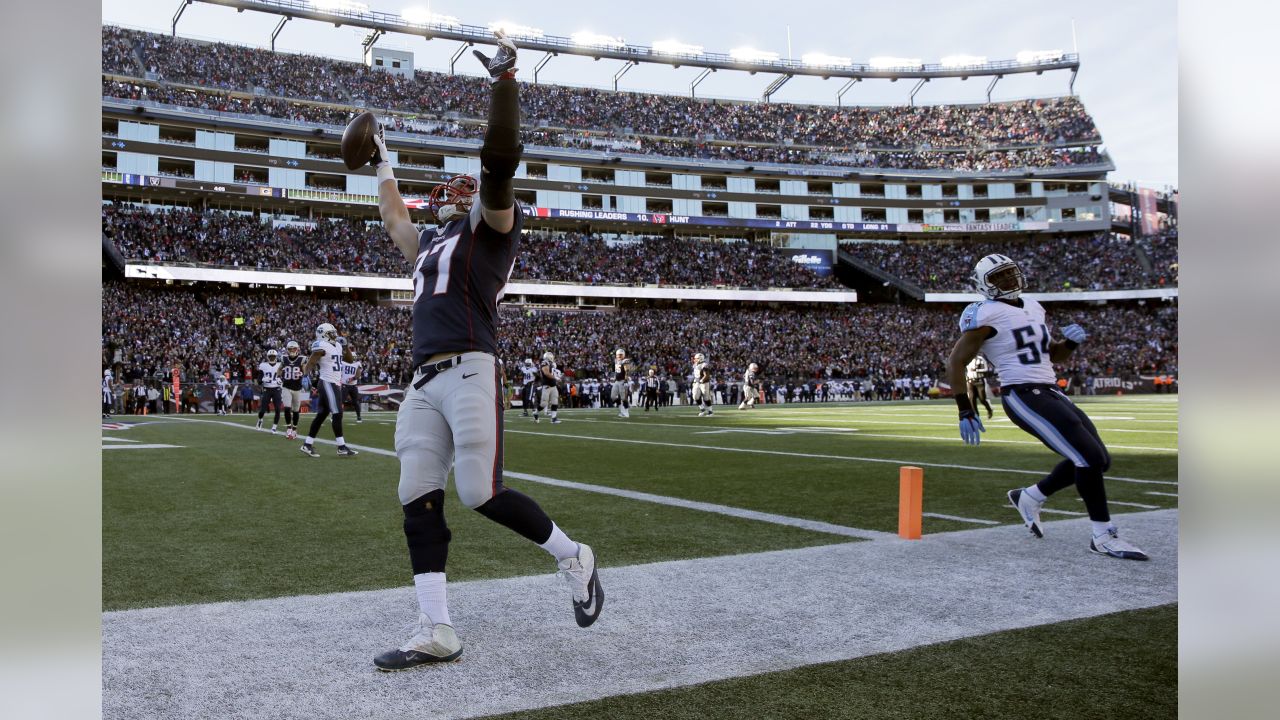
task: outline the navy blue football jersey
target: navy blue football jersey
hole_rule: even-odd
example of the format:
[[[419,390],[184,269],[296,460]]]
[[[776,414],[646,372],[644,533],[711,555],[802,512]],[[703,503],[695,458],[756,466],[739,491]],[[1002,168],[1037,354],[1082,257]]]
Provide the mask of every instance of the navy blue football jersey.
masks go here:
[[[497,355],[496,329],[497,307],[516,259],[523,216],[517,205],[513,226],[507,234],[495,231],[481,218],[472,231],[470,216],[451,221],[441,228],[423,230],[420,234],[418,254],[413,273],[414,295],[412,314],[413,340],[413,363],[415,367],[436,353],[479,351]]]

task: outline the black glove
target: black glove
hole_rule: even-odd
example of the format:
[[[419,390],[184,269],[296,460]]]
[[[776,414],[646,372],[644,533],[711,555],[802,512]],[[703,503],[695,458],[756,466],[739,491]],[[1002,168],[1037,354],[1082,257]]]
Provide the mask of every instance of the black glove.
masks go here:
[[[497,39],[498,52],[492,59],[478,50],[473,50],[473,54],[484,64],[491,78],[491,83],[495,83],[502,79],[514,79],[516,71],[515,65],[517,59],[516,46],[500,29],[494,32]]]

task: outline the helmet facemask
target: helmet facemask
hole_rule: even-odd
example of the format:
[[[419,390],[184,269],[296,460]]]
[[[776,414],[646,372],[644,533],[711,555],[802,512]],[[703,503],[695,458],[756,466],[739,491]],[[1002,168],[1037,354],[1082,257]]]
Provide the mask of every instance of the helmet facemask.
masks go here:
[[[479,186],[474,177],[467,175],[458,175],[450,178],[444,183],[435,186],[427,198],[428,210],[440,226],[452,220],[469,215]]]

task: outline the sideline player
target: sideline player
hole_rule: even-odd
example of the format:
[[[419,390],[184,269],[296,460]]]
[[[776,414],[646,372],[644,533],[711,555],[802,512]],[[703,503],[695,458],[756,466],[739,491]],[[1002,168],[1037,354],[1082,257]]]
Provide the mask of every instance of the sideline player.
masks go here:
[[[993,417],[993,410],[987,398],[986,378],[990,377],[992,373],[991,367],[985,356],[979,353],[966,365],[966,371],[967,393],[971,407],[975,407],[979,402],[986,408],[988,419]]]
[[[224,416],[228,414],[228,409],[230,397],[230,393],[229,382],[224,372],[217,372],[217,376],[215,381],[214,402],[214,408],[217,415]]]
[[[740,410],[752,409],[759,398],[760,394],[760,390],[758,377],[759,367],[756,363],[752,362],[744,373],[743,382],[743,392],[744,398],[737,408]]]
[[[548,350],[543,356],[538,369],[538,378],[540,385],[538,406],[533,415],[535,423],[540,422],[539,412],[546,407],[552,424],[562,423],[558,418],[559,385],[558,370],[556,366],[554,354]]]
[[[353,360],[349,350],[339,345],[337,332],[332,324],[326,322],[316,327],[315,339],[310,348],[311,352],[303,368],[304,374],[309,374],[313,369],[318,368],[317,393],[317,409],[301,452],[312,457],[321,456],[314,448],[314,441],[326,418],[332,415],[332,426],[337,446],[337,455],[341,457],[356,456],[358,452],[348,447],[345,442],[342,426],[341,362]]]
[[[354,359],[350,362],[346,361],[341,363],[342,393],[341,401],[344,407],[349,400],[355,408],[357,425],[362,422],[358,384],[363,362]],[[338,343],[346,352],[350,352],[346,349],[347,337],[339,336]]]
[[[605,599],[597,572],[597,560],[591,546],[571,540],[531,497],[503,485],[502,405],[498,387],[496,326],[498,303],[517,256],[523,214],[515,201],[512,180],[521,158],[520,127],[515,45],[497,32],[499,50],[493,59],[474,51],[491,75],[492,97],[486,134],[480,152],[482,169],[479,188],[472,177],[456,176],[433,189],[427,203],[439,226],[418,232],[398,191],[382,134],[374,135],[380,213],[388,233],[413,268],[412,343],[414,375],[397,415],[395,445],[400,464],[399,497],[420,613],[417,633],[402,644],[374,658],[375,667],[390,671],[457,659],[463,652],[447,609],[445,568],[451,534],[444,517],[444,492],[451,465],[461,503],[533,542],[555,558],[561,575],[569,582],[576,623],[585,628],[597,620]]]
[[[303,396],[302,378],[305,374],[304,369],[306,358],[300,353],[300,344],[296,341],[290,340],[286,346],[286,353],[282,369],[282,377],[284,408],[286,416],[286,431],[285,435],[287,439],[296,439],[301,403]]]
[[[103,370],[102,389],[102,418],[112,418],[111,412],[114,408],[114,396],[112,391],[113,375],[112,371],[108,368]]]
[[[617,348],[614,354],[613,371],[612,398],[618,405],[619,409],[618,418],[629,418],[629,412],[631,392],[628,376],[631,369],[631,364],[623,348]]]
[[[964,385],[966,363],[982,351],[995,366],[1001,385],[1004,411],[1014,423],[1065,458],[1038,484],[1008,491],[1009,500],[1035,537],[1044,537],[1039,515],[1046,498],[1073,484],[1083,500],[1092,524],[1091,552],[1124,559],[1147,560],[1147,553],[1120,538],[1110,516],[1102,474],[1110,467],[1111,458],[1091,420],[1058,389],[1052,364],[1065,362],[1088,335],[1077,323],[1062,327],[1063,340],[1052,340],[1043,308],[1036,300],[1020,296],[1026,285],[1022,271],[1012,259],[996,253],[979,260],[971,276],[977,291],[988,299],[968,305],[960,317],[961,335],[948,358],[948,376],[953,388]],[[983,426],[967,395],[957,393],[955,397],[959,410],[961,437],[966,444],[978,445]]]
[[[262,430],[268,402],[272,404],[274,411],[274,418],[271,430],[272,434],[277,434],[280,419],[282,402],[281,393],[281,375],[282,365],[279,361],[279,355],[277,349],[270,349],[267,353],[266,361],[260,363],[257,370],[258,381],[262,387],[262,393],[260,401],[256,429]]]
[[[693,357],[693,378],[692,397],[693,401],[698,403],[700,409],[698,417],[710,416],[714,414],[713,406],[714,402],[711,392],[711,380],[709,366],[704,353],[698,352]]]
[[[521,394],[522,408],[522,416],[526,417],[530,415],[529,409],[530,405],[534,403],[533,397],[535,392],[535,380],[537,371],[536,367],[531,358],[526,358],[521,366],[522,380]]]

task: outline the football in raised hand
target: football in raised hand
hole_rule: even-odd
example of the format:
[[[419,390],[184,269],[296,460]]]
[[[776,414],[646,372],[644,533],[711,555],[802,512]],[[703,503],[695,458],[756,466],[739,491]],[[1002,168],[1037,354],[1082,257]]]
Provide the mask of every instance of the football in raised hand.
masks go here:
[[[343,160],[349,170],[356,170],[368,163],[375,153],[376,149],[373,142],[373,137],[379,128],[379,124],[373,112],[365,111],[360,114],[351,121],[344,130],[341,142],[341,152]]]

